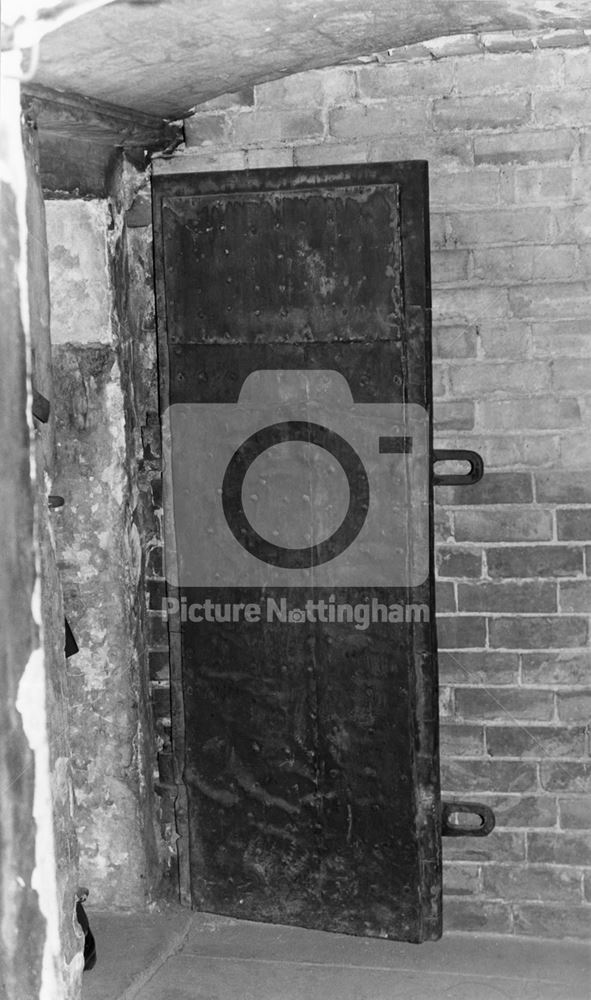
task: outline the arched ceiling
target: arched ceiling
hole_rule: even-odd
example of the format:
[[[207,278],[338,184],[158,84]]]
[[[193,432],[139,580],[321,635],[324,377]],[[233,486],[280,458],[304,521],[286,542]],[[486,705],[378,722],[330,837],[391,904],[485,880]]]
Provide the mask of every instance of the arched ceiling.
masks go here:
[[[117,105],[160,118],[173,119],[183,117],[192,107],[221,94],[237,91],[253,84],[308,69],[340,63],[357,57],[442,36],[467,32],[529,29],[591,27],[591,0],[347,0],[145,0],[141,2],[115,2],[86,14],[44,37],[34,83]]]

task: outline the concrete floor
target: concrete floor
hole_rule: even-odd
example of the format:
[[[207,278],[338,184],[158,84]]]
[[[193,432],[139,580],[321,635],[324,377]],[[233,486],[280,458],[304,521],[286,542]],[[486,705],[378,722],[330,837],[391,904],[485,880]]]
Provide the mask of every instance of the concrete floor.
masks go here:
[[[479,935],[446,934],[440,942],[414,945],[254,923],[173,908],[153,914],[88,913],[97,942],[98,958],[96,969],[84,975],[83,1000],[218,1000],[499,1000],[591,1000],[591,947],[581,944]]]

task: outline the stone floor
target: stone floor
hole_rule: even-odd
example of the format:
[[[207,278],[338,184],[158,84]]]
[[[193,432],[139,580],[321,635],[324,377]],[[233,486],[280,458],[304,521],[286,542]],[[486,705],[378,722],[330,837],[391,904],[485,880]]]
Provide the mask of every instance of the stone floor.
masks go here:
[[[591,947],[583,944],[481,935],[446,934],[440,942],[415,945],[317,932],[293,927],[267,925],[176,909],[149,914],[89,913],[99,955],[96,969],[84,975],[83,1000],[219,1000],[499,1000],[591,1000]]]

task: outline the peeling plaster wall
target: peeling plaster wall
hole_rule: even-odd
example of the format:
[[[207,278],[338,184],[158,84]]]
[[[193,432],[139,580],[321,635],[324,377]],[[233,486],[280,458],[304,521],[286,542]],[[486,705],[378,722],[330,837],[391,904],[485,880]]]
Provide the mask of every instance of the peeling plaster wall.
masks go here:
[[[44,204],[39,176],[37,136],[34,126],[30,125],[25,131],[24,140],[28,171],[27,208],[30,336],[31,340],[31,378],[33,387],[50,401],[50,415],[46,424],[34,419],[34,438],[37,490],[37,542],[39,553],[40,613],[42,628],[46,690],[45,706],[49,739],[48,754],[51,788],[55,853],[55,884],[59,933],[55,943],[62,953],[63,967],[58,975],[63,978],[66,995],[76,996],[81,982],[83,936],[75,916],[76,891],[78,884],[78,846],[73,817],[74,805],[72,775],[70,763],[69,718],[68,708],[69,694],[64,645],[64,612],[52,521],[53,513],[48,507],[47,497],[55,470],[55,398],[51,359],[49,282]]]
[[[0,306],[3,323],[4,354],[0,374],[0,495],[2,511],[0,522],[0,598],[4,623],[0,633],[0,795],[0,995],[8,1000],[76,1000],[80,995],[82,968],[82,935],[74,922],[77,875],[77,845],[72,823],[72,801],[67,730],[63,616],[54,547],[47,507],[46,489],[52,462],[52,426],[33,421],[31,389],[36,388],[51,400],[48,284],[43,205],[37,173],[34,129],[21,130],[17,53],[3,53],[3,68],[11,75],[2,80],[2,114],[0,122],[0,178],[2,225],[0,229]]]
[[[33,489],[30,477],[29,433],[26,411],[26,345],[23,311],[22,234],[19,230],[19,192],[16,181],[18,163],[14,163],[10,141],[20,143],[19,129],[2,124],[0,204],[3,222],[0,232],[2,275],[0,294],[6,356],[0,370],[0,460],[2,465],[0,539],[3,556],[0,578],[0,597],[4,618],[11,626],[0,631],[0,789],[3,795],[0,816],[0,889],[1,911],[0,938],[0,992],[15,1000],[20,989],[22,998],[36,997],[40,985],[46,925],[32,878],[35,862],[35,827],[33,817],[35,782],[34,753],[27,740],[17,705],[19,686],[37,640],[31,605],[34,583],[33,546]],[[21,945],[27,939],[29,944],[26,960]],[[8,93],[8,102],[16,95]]]
[[[81,651],[68,661],[72,748],[81,880],[90,890],[89,906],[141,907],[152,897],[157,863],[153,820],[151,763],[145,747],[151,741],[142,642],[143,623],[142,556],[137,523],[138,485],[138,447],[131,373],[134,364],[126,328],[120,321],[114,279],[120,280],[121,230],[116,207],[106,202],[48,201],[47,213],[52,312],[53,365],[56,397],[57,453],[55,489],[66,501],[54,514],[66,613]]]

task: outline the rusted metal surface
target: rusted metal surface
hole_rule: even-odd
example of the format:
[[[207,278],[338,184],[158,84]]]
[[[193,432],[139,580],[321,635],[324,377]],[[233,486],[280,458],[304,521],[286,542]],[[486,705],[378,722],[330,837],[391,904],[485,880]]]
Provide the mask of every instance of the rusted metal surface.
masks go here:
[[[169,329],[171,342],[185,343],[366,341],[395,338],[400,327],[402,291],[395,277],[400,273],[401,255],[396,215],[397,189],[376,187],[365,189],[341,187],[326,191],[295,191],[288,198],[281,192],[243,194],[221,199],[166,199],[164,203],[165,255],[171,263],[181,255],[183,262],[183,281],[170,302]]]
[[[428,238],[425,164],[380,165],[308,171],[271,171],[158,179],[154,189],[161,380],[168,476],[165,494],[169,596],[178,613],[168,623],[176,644],[172,680],[183,687],[175,719],[177,770],[183,773],[187,797],[191,892],[197,908],[255,919],[416,941],[440,936],[440,838],[432,537]],[[234,534],[217,528],[215,476],[228,462],[235,444],[252,436],[263,459],[265,448],[255,433],[270,426],[268,389],[278,393],[278,425],[294,453],[289,479],[272,478],[281,461],[269,464],[271,482],[292,483],[285,516],[277,514],[275,535],[291,517],[305,535],[306,517],[296,498],[298,479],[311,494],[310,535],[329,534],[331,503],[314,490],[312,446],[296,436],[333,385],[351,395],[342,417],[327,404],[328,445],[341,437],[362,455],[373,491],[382,467],[392,471],[392,491],[370,500],[366,521],[347,551],[320,565],[306,564],[306,547],[292,572],[251,555],[240,544],[240,519]],[[245,616],[244,607],[287,608],[301,615],[283,621],[278,613]],[[373,608],[367,619],[346,620],[346,608]],[[256,513],[244,491],[226,502]],[[214,548],[199,549],[199,539],[210,531]],[[352,472],[348,488],[354,496],[357,482]],[[194,498],[187,512],[180,495]],[[402,609],[384,618],[382,607]]]

